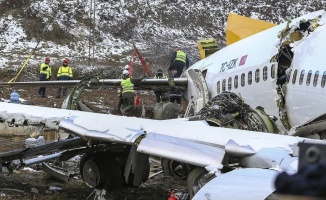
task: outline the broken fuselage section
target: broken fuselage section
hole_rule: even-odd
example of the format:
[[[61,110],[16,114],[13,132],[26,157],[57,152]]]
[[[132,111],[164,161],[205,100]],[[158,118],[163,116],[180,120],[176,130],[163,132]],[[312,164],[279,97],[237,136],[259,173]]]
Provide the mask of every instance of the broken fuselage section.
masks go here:
[[[326,19],[324,11],[318,11],[271,28],[239,41],[194,64],[190,69],[201,72],[203,75],[207,84],[209,100],[226,91],[235,93],[240,95],[248,105],[254,108],[260,107],[269,115],[277,118],[276,122],[279,130],[283,134],[287,134],[287,131],[294,127],[306,124],[310,121],[317,123],[322,123],[317,129],[311,129],[311,132],[305,136],[310,135],[315,138],[316,132],[320,135],[319,138],[323,138],[324,132],[326,126],[320,121],[315,121],[322,118],[326,111],[323,107],[317,106],[325,103],[325,72],[324,68],[326,61],[326,57],[322,54],[325,50],[324,43],[326,36],[326,27],[324,26]],[[187,84],[193,88],[188,88],[186,95],[195,101],[199,98],[194,94],[198,87]],[[191,81],[190,75],[185,73],[189,81]]]

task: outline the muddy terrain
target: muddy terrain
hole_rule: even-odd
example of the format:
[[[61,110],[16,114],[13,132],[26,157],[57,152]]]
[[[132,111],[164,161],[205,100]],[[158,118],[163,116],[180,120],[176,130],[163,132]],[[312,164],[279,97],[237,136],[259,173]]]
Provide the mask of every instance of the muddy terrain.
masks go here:
[[[13,175],[0,174],[0,199],[90,199],[94,199],[94,195],[92,195],[93,189],[89,188],[81,179],[78,175],[67,183],[54,179],[49,175],[34,167],[32,170],[24,170],[14,171]],[[109,194],[109,200],[148,199],[159,200],[168,199],[168,195],[169,191],[173,190],[181,192],[186,190],[186,185],[185,181],[170,177],[166,177],[161,173],[148,179],[146,183],[137,188],[128,188],[113,192]],[[116,89],[93,89],[84,91],[81,100],[95,112],[106,113],[110,113],[120,115],[120,112],[115,109],[118,101],[118,97]],[[39,97],[37,93],[38,88],[15,88],[20,95],[21,98],[26,100],[29,104],[41,106],[60,108],[64,98],[55,98],[57,88],[47,88],[46,98]],[[14,135],[6,135],[0,133],[0,152],[7,151],[23,147],[23,143],[28,136],[18,133]],[[155,103],[155,97],[152,91],[140,91],[141,98],[142,102],[146,108],[147,118],[152,117],[152,107]],[[8,100],[13,88],[0,88],[0,98]],[[161,171],[160,164],[158,159],[158,162],[151,161],[152,173]],[[184,108],[186,103],[182,102]]]

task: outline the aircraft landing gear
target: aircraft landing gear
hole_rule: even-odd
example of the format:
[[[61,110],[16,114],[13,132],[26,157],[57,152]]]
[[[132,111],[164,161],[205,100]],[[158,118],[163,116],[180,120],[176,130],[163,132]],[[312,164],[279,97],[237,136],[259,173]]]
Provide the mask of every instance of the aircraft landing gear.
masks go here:
[[[209,175],[207,170],[204,168],[200,167],[196,167],[190,172],[187,178],[187,183],[190,199],[192,199],[197,192],[207,183],[211,180],[217,176],[213,175]]]
[[[161,163],[164,175],[169,176],[177,177],[179,178],[186,179],[193,167],[191,165],[184,163],[168,159],[162,158]]]
[[[105,189],[108,191],[112,191],[113,189],[117,189],[122,187],[122,174],[119,166],[116,160],[110,154],[104,153],[98,153],[96,154],[86,154],[81,158],[80,163],[80,173],[84,181],[88,186],[92,188]]]
[[[111,152],[108,150],[92,150],[89,152],[84,154],[80,160],[80,165],[79,167],[81,176],[84,182],[90,187],[96,189],[97,193],[102,190],[106,190],[107,193],[116,189],[119,189],[123,187],[138,187],[141,183],[146,182],[149,176],[150,170],[150,166],[148,158],[148,155],[142,154],[135,152],[129,148],[125,147],[120,149],[122,151]],[[100,192],[102,196],[103,196],[103,192]],[[118,148],[114,149],[117,150]]]

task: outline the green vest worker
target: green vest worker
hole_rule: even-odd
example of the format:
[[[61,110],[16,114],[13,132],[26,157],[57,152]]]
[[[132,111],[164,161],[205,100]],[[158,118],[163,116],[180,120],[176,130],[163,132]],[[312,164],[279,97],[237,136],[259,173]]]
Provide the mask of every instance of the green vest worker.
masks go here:
[[[181,51],[180,48],[176,48],[173,52],[170,59],[170,65],[168,69],[168,71],[173,71],[171,70],[177,68],[177,75],[176,73],[175,77],[180,77],[182,73],[184,66],[185,66],[187,70],[189,67],[189,61],[188,57],[185,52]]]
[[[38,80],[43,81],[49,81],[51,78],[52,72],[50,64],[49,66],[50,59],[51,58],[47,57],[45,58],[45,62],[40,65],[40,79]],[[40,87],[38,92],[39,96],[44,97],[45,97],[46,87]]]
[[[73,76],[72,68],[68,65],[69,63],[68,59],[64,59],[63,61],[63,65],[59,67],[57,75],[57,80],[63,81],[72,80]],[[56,98],[60,98],[61,94],[61,91],[63,96],[67,96],[67,88],[65,88],[59,87],[58,91],[57,92]]]
[[[134,84],[136,84],[138,83],[146,77],[138,78],[139,79],[134,78],[130,78],[128,70],[123,70],[123,77],[120,84],[122,89],[122,96],[123,100],[124,108],[121,112],[122,112],[122,115],[124,115],[131,111],[134,107],[134,96],[135,98]]]

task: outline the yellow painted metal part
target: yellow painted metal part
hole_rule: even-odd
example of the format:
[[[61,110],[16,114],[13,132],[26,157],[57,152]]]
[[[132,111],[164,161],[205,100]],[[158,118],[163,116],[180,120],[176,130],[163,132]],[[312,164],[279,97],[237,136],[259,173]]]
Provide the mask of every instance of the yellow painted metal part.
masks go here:
[[[290,35],[290,36],[289,40],[286,41],[282,44],[287,45],[296,41],[298,41],[302,39],[302,34],[299,32],[292,32]]]
[[[238,15],[231,13],[228,16],[228,18],[226,30],[226,44],[229,45],[234,43],[240,40],[267,29],[268,29],[276,25],[272,23],[263,21]]]
[[[201,59],[203,59],[212,54],[216,52],[218,49],[215,39],[208,39],[206,40],[201,40],[197,42],[197,44],[199,51]]]

